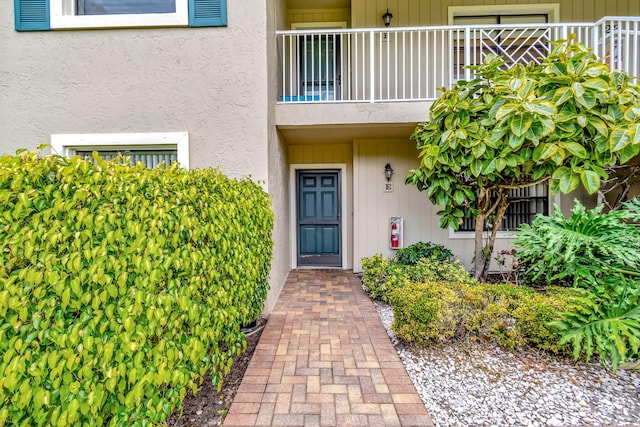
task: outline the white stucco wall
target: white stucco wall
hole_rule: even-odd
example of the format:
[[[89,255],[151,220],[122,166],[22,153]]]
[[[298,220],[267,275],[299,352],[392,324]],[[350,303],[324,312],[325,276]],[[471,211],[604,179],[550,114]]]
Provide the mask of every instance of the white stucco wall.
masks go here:
[[[255,2],[228,1],[228,27],[208,28],[174,28],[29,32],[18,33],[14,29],[13,2],[1,1],[0,9],[0,153],[12,153],[19,148],[33,148],[42,143],[49,143],[51,133],[91,133],[188,131],[190,138],[190,164],[192,168],[219,166],[226,175],[237,177],[251,175],[254,179],[267,180],[267,101],[266,6]]]
[[[289,196],[288,185],[289,181],[287,151],[284,139],[276,129],[275,118],[275,106],[274,102],[268,102],[268,137],[269,141],[268,160],[268,187],[272,200],[272,206],[275,218],[273,234],[274,246],[270,277],[270,292],[265,302],[264,313],[269,313],[273,310],[281,291],[291,266],[289,261],[290,257],[289,226]],[[268,34],[273,34],[276,28],[281,28],[286,20],[286,1],[278,0],[267,5],[268,22],[267,27]],[[267,61],[269,77],[268,92],[269,99],[276,99],[277,77],[277,62],[273,60]],[[276,52],[275,38],[267,37],[267,51]]]

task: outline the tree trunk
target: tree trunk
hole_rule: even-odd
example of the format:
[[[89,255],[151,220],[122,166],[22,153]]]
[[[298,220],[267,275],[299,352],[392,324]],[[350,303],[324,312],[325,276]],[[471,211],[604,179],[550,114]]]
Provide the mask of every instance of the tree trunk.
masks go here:
[[[501,222],[504,217],[509,204],[505,196],[501,194],[499,197],[499,202],[495,212],[492,230],[485,247],[483,248],[484,262],[481,275],[476,277],[483,281],[486,280],[489,270],[490,263],[492,258],[496,237],[501,225]]]
[[[481,188],[478,194],[477,204],[478,210],[478,214],[475,220],[475,244],[474,267],[474,278],[480,278],[484,271],[485,259],[485,255],[483,243],[483,239],[484,225],[486,220],[491,213],[492,208],[491,206],[490,193],[486,188]]]
[[[485,258],[483,242],[484,223],[486,217],[483,215],[478,215],[475,220],[475,246],[474,269],[474,278],[479,279],[484,272],[485,264]]]
[[[493,253],[497,233],[500,228],[501,222],[505,214],[509,204],[507,199],[510,189],[494,189],[494,199],[492,204],[491,196],[491,192],[484,189],[480,190],[478,198],[478,210],[479,214],[476,218],[475,225],[475,248],[474,271],[474,278],[481,280],[486,280]],[[491,232],[485,245],[483,241],[484,228],[485,222],[495,211],[495,215]]]

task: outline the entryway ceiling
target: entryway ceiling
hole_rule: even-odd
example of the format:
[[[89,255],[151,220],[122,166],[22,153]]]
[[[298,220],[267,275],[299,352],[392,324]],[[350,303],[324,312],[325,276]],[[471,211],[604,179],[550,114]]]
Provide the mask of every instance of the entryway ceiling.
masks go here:
[[[352,126],[314,126],[292,127],[279,127],[280,132],[289,144],[309,144],[338,143],[351,143],[357,139],[408,139],[415,129],[416,124],[408,124],[375,124]]]

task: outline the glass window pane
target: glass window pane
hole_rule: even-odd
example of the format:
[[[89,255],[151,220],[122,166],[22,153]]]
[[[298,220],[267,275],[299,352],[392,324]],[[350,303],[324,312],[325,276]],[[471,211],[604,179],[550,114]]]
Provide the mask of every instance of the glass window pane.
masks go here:
[[[77,15],[101,15],[124,14],[166,13],[176,13],[176,0],[78,0]]]

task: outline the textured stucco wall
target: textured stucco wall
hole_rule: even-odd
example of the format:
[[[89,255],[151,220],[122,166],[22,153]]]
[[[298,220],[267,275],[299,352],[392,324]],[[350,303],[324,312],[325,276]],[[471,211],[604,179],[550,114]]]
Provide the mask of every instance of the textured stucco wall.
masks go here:
[[[290,269],[289,206],[290,195],[288,189],[288,163],[286,147],[284,140],[276,128],[275,117],[275,106],[274,102],[268,102],[268,136],[269,140],[268,159],[268,184],[269,192],[272,198],[272,205],[275,216],[275,221],[273,233],[274,243],[274,255],[271,267],[270,283],[271,289],[265,302],[264,313],[270,313],[276,303]],[[267,3],[267,33],[272,35],[276,28],[282,28],[286,20],[286,2],[282,0]],[[277,93],[277,61],[268,60],[268,93],[269,99],[276,99]],[[275,37],[267,37],[267,52],[276,52]]]
[[[220,166],[227,175],[239,177],[250,174],[254,179],[267,180],[267,102],[266,5],[257,1],[228,1],[228,27],[212,28],[176,28],[33,32],[18,33],[13,29],[13,2],[1,1],[0,9],[0,153],[12,153],[20,147],[35,148],[38,144],[50,142],[50,135],[56,133],[87,133],[188,131],[190,136],[190,164],[192,168]]]

